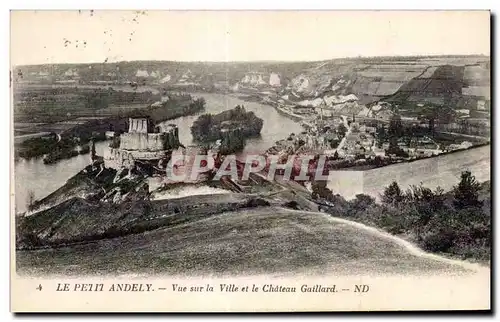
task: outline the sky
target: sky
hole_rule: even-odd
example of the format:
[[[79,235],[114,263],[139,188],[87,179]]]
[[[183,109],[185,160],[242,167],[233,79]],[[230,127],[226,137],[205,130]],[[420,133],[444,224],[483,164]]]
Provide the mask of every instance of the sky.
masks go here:
[[[490,11],[142,11],[73,10],[69,11],[11,11],[11,65],[106,62],[138,60],[206,61],[314,61],[345,57],[372,56],[490,54]]]

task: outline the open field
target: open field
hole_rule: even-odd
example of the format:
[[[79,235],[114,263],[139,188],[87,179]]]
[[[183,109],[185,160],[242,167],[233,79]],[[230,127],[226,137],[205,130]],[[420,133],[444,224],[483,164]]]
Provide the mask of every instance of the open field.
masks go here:
[[[139,88],[135,90],[129,86],[104,87],[92,86],[88,86],[40,85],[23,85],[15,84],[13,96],[14,118],[15,123],[53,123],[63,121],[71,121],[79,117],[108,116],[115,116],[122,112],[124,106],[129,106],[132,108],[143,108],[155,102],[160,100],[161,96],[157,91],[145,90],[146,86]]]

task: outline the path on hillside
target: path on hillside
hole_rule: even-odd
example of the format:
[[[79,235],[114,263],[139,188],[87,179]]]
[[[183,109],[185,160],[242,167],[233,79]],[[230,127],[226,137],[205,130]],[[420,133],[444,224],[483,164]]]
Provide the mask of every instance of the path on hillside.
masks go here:
[[[417,79],[421,77],[423,75],[428,71],[428,69],[435,67],[437,66],[430,65],[432,66],[427,66],[421,73],[413,78],[411,79]]]
[[[17,273],[30,275],[47,274],[52,275],[57,274],[82,276],[99,274],[186,275],[247,276],[251,275],[288,276],[297,277],[313,275],[319,276],[454,276],[481,272],[488,273],[489,268],[461,261],[456,261],[425,253],[408,242],[372,227],[343,219],[332,217],[324,213],[301,211],[278,207],[260,207],[244,210],[224,212],[207,218],[147,232],[57,249],[45,249],[34,251],[16,251]]]
[[[430,253],[424,251],[408,241],[371,226],[366,225],[361,223],[327,215],[328,214],[321,213],[327,218],[332,221],[341,223],[345,223],[371,233],[377,236],[385,238],[395,243],[400,246],[405,248],[410,254],[420,257],[434,260],[442,262],[448,264],[455,265],[461,268],[477,273],[487,271],[489,271],[489,268],[482,266],[478,264],[460,260],[456,260],[440,256]]]

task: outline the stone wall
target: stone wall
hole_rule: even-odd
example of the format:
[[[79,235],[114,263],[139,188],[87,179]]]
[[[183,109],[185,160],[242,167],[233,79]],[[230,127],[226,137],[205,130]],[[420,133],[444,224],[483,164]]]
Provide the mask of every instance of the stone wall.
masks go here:
[[[132,162],[131,162],[129,154],[125,151],[123,151],[119,149],[107,148],[109,149],[105,149],[103,153],[104,165],[107,168],[119,169],[122,168],[128,168],[132,166]]]
[[[154,127],[150,120],[146,118],[129,118],[129,127],[128,132],[131,133],[145,133],[152,132]]]
[[[166,157],[168,151],[135,151],[125,150],[119,149],[109,148],[104,150],[103,158],[104,160],[104,164],[106,168],[112,168],[116,169],[133,167],[135,160],[148,160],[155,161]]]
[[[120,137],[120,148],[127,150],[138,150],[155,151],[159,151],[164,150],[164,144],[167,139],[167,133],[136,133],[123,133]]]
[[[146,133],[135,131],[127,133],[123,133],[120,137],[120,148],[128,150],[136,150],[157,151],[169,149],[175,149],[180,145],[178,129],[175,125],[168,125],[164,130],[164,132],[158,133]],[[136,130],[141,128],[134,127]]]

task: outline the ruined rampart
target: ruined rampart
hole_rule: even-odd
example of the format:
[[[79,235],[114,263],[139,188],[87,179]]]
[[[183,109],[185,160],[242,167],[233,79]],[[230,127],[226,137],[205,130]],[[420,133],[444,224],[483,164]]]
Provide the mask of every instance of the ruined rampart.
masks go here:
[[[136,150],[159,151],[164,150],[164,144],[167,140],[167,133],[140,133],[135,132],[131,133],[125,133],[120,136],[120,149],[129,150]]]
[[[159,160],[167,156],[167,151],[146,151],[126,150],[111,148],[104,150],[103,158],[104,160],[104,164],[106,168],[112,168],[116,169],[133,167],[136,161],[154,161]]]

